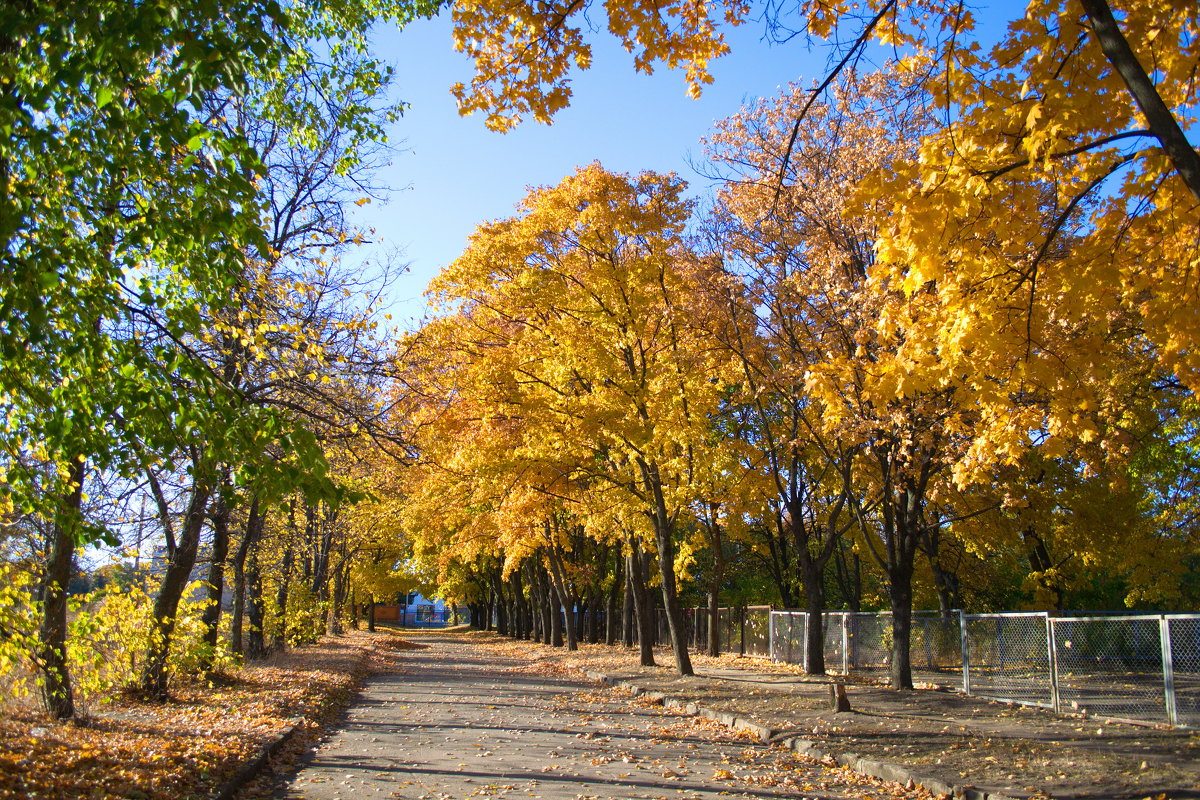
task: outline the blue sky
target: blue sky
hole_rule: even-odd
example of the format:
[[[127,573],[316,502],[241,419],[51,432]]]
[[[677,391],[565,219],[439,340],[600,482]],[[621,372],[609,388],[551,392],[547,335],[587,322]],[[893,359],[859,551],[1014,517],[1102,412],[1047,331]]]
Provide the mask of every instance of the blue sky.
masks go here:
[[[454,82],[470,80],[470,63],[452,49],[448,14],[437,19],[416,22],[403,31],[381,31],[375,39],[375,51],[396,68],[395,95],[412,105],[391,135],[396,150],[379,181],[394,189],[386,199],[365,207],[357,219],[377,231],[368,257],[379,258],[396,251],[412,268],[393,288],[392,314],[402,323],[420,316],[423,306],[422,293],[431,278],[463,250],[467,237],[480,222],[511,215],[529,186],[554,185],[577,166],[597,160],[614,171],[674,171],[692,183],[694,193],[704,193],[709,186],[688,164],[701,159],[699,141],[716,121],[736,112],[747,99],[772,95],[792,80],[808,82],[824,73],[825,55],[822,50],[809,51],[801,41],[771,47],[761,41],[762,25],[752,21],[729,36],[733,53],[711,64],[716,81],[695,101],[688,99],[682,72],[660,69],[652,77],[634,72],[631,58],[607,34],[594,36],[593,68],[574,78],[575,99],[550,127],[529,120],[507,135],[487,131],[482,116],[459,117],[449,89]]]

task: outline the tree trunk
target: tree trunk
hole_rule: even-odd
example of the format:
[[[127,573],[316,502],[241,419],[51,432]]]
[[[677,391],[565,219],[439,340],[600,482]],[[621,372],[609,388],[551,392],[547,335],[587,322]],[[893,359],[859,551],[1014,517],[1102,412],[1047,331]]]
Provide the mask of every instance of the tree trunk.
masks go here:
[[[1154,82],[1139,61],[1119,27],[1107,0],[1080,0],[1083,10],[1092,24],[1093,32],[1108,61],[1124,82],[1179,176],[1190,191],[1196,201],[1200,201],[1200,155],[1190,143],[1178,120],[1159,94]]]
[[[893,627],[893,649],[891,671],[892,687],[898,689],[913,689],[910,655],[912,599],[911,579],[912,575],[911,567],[905,575],[905,570],[901,567],[889,573],[891,607]]]
[[[285,650],[287,645],[288,617],[288,605],[291,575],[294,558],[294,539],[289,535],[284,551],[280,566],[279,584],[276,592],[275,601],[276,629],[271,647],[276,650]]]
[[[212,522],[213,536],[211,556],[207,579],[206,604],[202,613],[202,639],[204,647],[201,657],[201,668],[206,673],[211,671],[215,662],[224,585],[226,560],[228,555],[230,510],[224,497],[219,496],[212,506],[210,517]]]
[[[568,650],[573,651],[578,650],[578,643],[577,620],[575,612],[575,599],[568,585],[565,574],[565,569],[560,554],[554,546],[547,548],[549,556],[551,577],[556,595],[563,609],[562,617],[565,624],[566,644]],[[556,642],[555,646],[561,646],[561,642]]]
[[[808,615],[806,629],[805,658],[806,672],[811,675],[823,675],[827,672],[824,657],[824,634],[823,615],[825,611],[825,604],[823,580],[824,575],[823,564],[812,558],[806,558],[803,565]]]
[[[537,567],[537,576],[542,602],[541,606],[542,626],[542,640],[544,644],[553,646],[554,638],[553,633],[555,625],[554,621],[556,617],[554,606],[554,597],[549,578],[544,567],[539,563]]]
[[[707,653],[711,656],[718,656],[721,652],[719,616],[720,612],[720,584],[715,582],[710,585],[708,595],[707,632]]]
[[[151,639],[139,683],[141,691],[149,699],[164,702],[167,698],[167,663],[179,605],[195,562],[208,503],[214,488],[211,481],[198,468],[193,476],[194,483],[184,525],[173,556],[166,567],[153,608]]]
[[[497,632],[501,635],[508,636],[510,629],[510,623],[507,602],[499,567],[489,571],[489,579],[494,600],[493,604],[497,611]]]
[[[653,650],[655,637],[655,623],[653,611],[650,602],[650,594],[647,588],[647,568],[645,555],[641,550],[634,537],[630,537],[627,561],[627,573],[632,590],[638,631],[639,663],[643,666],[656,666]]]
[[[891,669],[892,689],[913,689],[910,655],[912,596],[912,579],[919,535],[919,504],[920,496],[911,486],[904,491],[904,506],[896,510],[888,569],[890,603],[893,623],[893,652]]]
[[[676,577],[674,571],[675,549],[673,539],[673,532],[668,525],[664,530],[660,530],[657,535],[659,550],[659,571],[671,642],[678,674],[682,676],[689,676],[694,674],[688,647],[687,633],[677,592]]]
[[[608,593],[605,614],[605,643],[609,646],[615,645],[619,629],[617,613],[617,600],[619,594],[625,594],[622,590],[621,569],[621,557],[619,546],[615,551],[613,579],[612,585]]]
[[[344,560],[333,570],[333,582],[329,607],[326,620],[326,635],[333,636],[341,635],[344,631],[342,623],[342,611],[345,601],[345,596],[348,579],[347,571],[349,567],[348,560]]]
[[[559,649],[564,644],[563,631],[564,616],[562,600],[556,587],[551,579],[548,595],[550,599],[549,606],[551,610],[550,624],[551,638],[550,645]]]
[[[43,682],[41,694],[44,708],[51,717],[58,720],[69,720],[75,716],[75,704],[66,655],[67,627],[67,592],[76,542],[74,534],[80,522],[86,464],[75,459],[69,466],[68,489],[52,525],[43,575],[39,587],[42,609],[39,633],[38,650]]]
[[[249,547],[245,570],[246,594],[246,608],[249,625],[247,636],[246,654],[249,659],[256,660],[264,658],[268,654],[264,628],[266,612],[259,557],[260,535],[255,533],[255,539]],[[262,524],[260,520],[259,527],[260,532]]]
[[[242,629],[246,598],[246,561],[248,553],[261,536],[264,519],[260,514],[259,499],[256,495],[252,497],[243,538],[235,554],[233,564],[234,580],[231,616],[230,652],[241,655],[244,651]]]
[[[627,555],[624,559],[624,586],[622,608],[622,618],[621,633],[623,647],[633,648],[635,636],[634,619],[634,582],[631,577],[632,559]]]
[[[514,601],[514,614],[516,618],[516,637],[523,640],[530,639],[531,622],[528,604],[525,596],[524,583],[521,569],[519,568],[512,572],[512,590]]]

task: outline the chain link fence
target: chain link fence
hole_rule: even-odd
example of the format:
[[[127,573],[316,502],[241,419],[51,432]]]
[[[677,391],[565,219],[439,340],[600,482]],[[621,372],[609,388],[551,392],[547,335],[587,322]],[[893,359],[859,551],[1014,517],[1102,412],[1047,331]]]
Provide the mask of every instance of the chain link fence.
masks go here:
[[[822,615],[825,666],[828,671],[843,674],[885,675],[890,673],[893,657],[892,618],[889,612],[852,612],[830,611]],[[946,616],[934,611],[914,611],[911,622],[910,661],[916,679],[938,684],[959,686],[961,678],[961,656],[958,615]],[[809,613],[797,611],[776,611],[772,613],[774,638],[770,652],[773,660],[801,665],[809,670],[805,643],[809,625]]]
[[[1135,721],[1200,728],[1200,615],[1067,615],[1038,612],[978,614],[912,611],[909,656],[914,681],[952,687],[971,695],[1069,712]],[[720,652],[767,658],[807,668],[806,638],[811,621],[808,612],[752,606],[720,609],[715,622],[720,635]],[[891,672],[893,655],[893,616],[888,612],[829,611],[822,615],[823,656],[828,673],[884,678]],[[706,650],[711,619],[707,608],[684,609],[689,647]],[[670,645],[665,611],[659,608],[657,645]]]
[[[960,622],[964,660],[962,668],[962,688],[968,694],[1030,705],[1053,707],[1052,676],[1047,615],[1040,613],[1003,613],[982,615],[961,615]]]
[[[1200,615],[1131,615],[1085,616],[1054,615],[1045,612],[947,615],[929,611],[913,611],[909,655],[914,680],[958,688],[971,695],[1070,712],[1141,722],[1165,723],[1183,727],[1200,727]],[[889,674],[894,651],[891,613],[826,612],[822,616],[825,668],[831,673],[879,678]],[[772,660],[808,667],[805,641],[811,621],[805,611],[771,611],[769,652]]]
[[[1164,639],[1166,643],[1165,674],[1171,678],[1167,695],[1172,701],[1176,725],[1196,728],[1200,728],[1200,615],[1166,617],[1164,622],[1166,630]]]

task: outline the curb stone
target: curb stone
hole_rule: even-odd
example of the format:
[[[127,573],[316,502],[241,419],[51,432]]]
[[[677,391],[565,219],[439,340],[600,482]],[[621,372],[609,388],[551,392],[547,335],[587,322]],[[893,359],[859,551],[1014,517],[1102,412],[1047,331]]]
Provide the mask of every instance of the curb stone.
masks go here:
[[[635,696],[643,696],[668,708],[683,711],[687,714],[715,721],[731,729],[755,732],[763,742],[780,741],[799,755],[819,761],[830,761],[865,776],[898,783],[911,788],[919,786],[928,790],[931,794],[961,800],[1014,800],[1009,796],[999,793],[990,793],[971,785],[951,784],[935,777],[914,772],[900,765],[859,756],[851,752],[836,754],[828,753],[818,748],[814,742],[800,737],[780,737],[780,732],[729,712],[719,711],[667,696],[661,692],[647,690],[629,681],[618,680],[604,673],[589,671],[585,673],[588,678],[612,687],[625,689]]]
[[[277,753],[297,731],[300,727],[299,721],[294,721],[279,732],[273,735],[261,748],[255,757],[244,763],[225,783],[217,792],[212,795],[212,800],[232,800],[236,793],[256,776],[269,758]]]

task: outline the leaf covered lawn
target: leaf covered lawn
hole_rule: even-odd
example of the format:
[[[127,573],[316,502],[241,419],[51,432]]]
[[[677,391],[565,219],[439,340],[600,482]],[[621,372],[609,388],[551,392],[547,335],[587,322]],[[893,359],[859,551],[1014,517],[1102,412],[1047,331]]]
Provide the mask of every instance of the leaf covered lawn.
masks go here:
[[[390,661],[388,653],[404,643],[385,633],[348,632],[241,669],[210,682],[174,686],[170,703],[148,704],[117,696],[77,723],[58,724],[31,710],[8,707],[0,718],[0,798],[90,799],[179,800],[211,797],[272,738],[295,724],[297,740],[311,738],[346,704],[362,678],[374,667]]]

